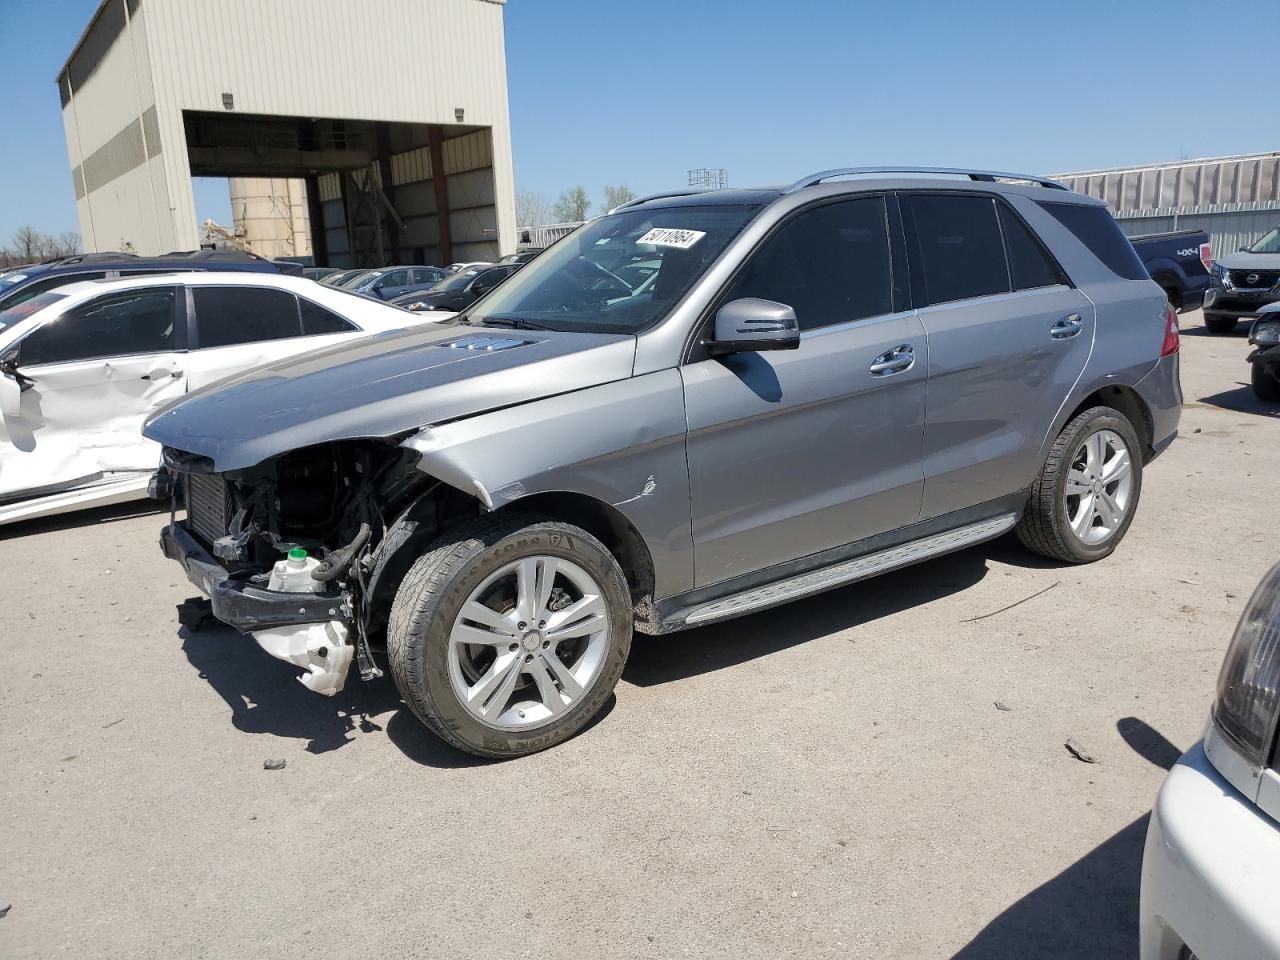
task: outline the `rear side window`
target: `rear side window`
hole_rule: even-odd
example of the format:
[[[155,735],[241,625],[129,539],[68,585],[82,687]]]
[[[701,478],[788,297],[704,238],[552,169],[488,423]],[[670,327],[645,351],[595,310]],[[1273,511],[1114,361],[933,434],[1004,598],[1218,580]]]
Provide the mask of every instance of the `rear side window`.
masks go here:
[[[751,297],[766,299],[790,305],[795,311],[801,331],[892,312],[892,284],[885,202],[881,197],[867,197],[827,204],[800,213],[785,223],[752,255],[722,301]]]
[[[1129,241],[1106,209],[1101,206],[1040,201],[1039,205],[1069,230],[1100,260],[1114,273],[1123,278],[1133,280],[1148,279],[1148,273]]]
[[[168,352],[175,349],[174,307],[176,296],[175,288],[149,288],[102,296],[77,307],[28,335],[19,345],[19,363],[23,365],[49,364],[118,356]]]
[[[198,344],[201,348],[216,347],[297,337],[301,331],[297,298],[293,294],[273,289],[246,287],[193,286],[192,291],[195,308]]]
[[[8,308],[25,302],[46,291],[70,284],[84,281],[104,279],[106,275],[104,271],[67,274],[61,274],[37,280],[20,288],[3,298],[3,308]]]
[[[1049,256],[1021,219],[1003,204],[999,204],[999,213],[1007,250],[1014,288],[1021,291],[1058,284],[1067,283],[1059,267]]]
[[[307,336],[357,331],[358,327],[334,313],[304,298],[299,298],[298,302],[300,306],[303,336]]]
[[[903,196],[905,213],[913,224],[917,256],[912,278],[919,277],[922,306],[1009,292],[1010,282],[994,200],[990,197],[920,194]]]

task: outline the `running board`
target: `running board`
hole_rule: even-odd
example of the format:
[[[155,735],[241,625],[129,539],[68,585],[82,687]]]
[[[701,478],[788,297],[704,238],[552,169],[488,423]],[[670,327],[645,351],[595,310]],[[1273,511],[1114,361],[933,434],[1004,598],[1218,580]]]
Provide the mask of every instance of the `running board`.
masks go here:
[[[880,551],[806,572],[791,578],[774,582],[693,607],[682,617],[678,613],[668,621],[667,630],[698,626],[758,611],[845,585],[977,544],[998,537],[1014,527],[1019,514],[1008,513]]]

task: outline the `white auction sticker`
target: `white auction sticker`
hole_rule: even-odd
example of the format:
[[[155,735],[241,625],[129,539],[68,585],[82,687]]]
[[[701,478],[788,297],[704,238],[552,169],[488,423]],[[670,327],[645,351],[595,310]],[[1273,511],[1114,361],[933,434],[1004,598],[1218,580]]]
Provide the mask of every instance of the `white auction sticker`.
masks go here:
[[[702,231],[671,228],[653,228],[635,242],[639,244],[649,244],[687,250],[701,240],[706,234]]]

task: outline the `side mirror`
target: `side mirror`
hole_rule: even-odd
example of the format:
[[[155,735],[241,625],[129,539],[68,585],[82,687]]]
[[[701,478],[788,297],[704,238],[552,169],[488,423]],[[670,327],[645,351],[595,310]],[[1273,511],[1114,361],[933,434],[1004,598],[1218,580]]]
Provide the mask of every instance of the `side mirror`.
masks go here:
[[[7,372],[0,372],[0,413],[6,418],[16,418],[20,412],[22,388],[17,380]]]
[[[798,349],[800,344],[798,324],[794,309],[789,305],[757,298],[742,298],[725,303],[715,315],[714,340],[706,345],[711,354],[718,355],[740,352]]]

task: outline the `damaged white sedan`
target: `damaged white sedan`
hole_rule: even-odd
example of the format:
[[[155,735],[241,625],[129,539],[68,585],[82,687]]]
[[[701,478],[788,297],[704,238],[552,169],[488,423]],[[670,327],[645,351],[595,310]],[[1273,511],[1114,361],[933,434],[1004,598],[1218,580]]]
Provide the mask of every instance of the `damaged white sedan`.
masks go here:
[[[415,314],[303,278],[257,273],[175,274],[76,283],[43,293],[0,314],[0,524],[143,497],[160,461],[160,445],[141,436],[142,422],[161,405],[230,375],[344,340],[441,319],[445,314]]]

